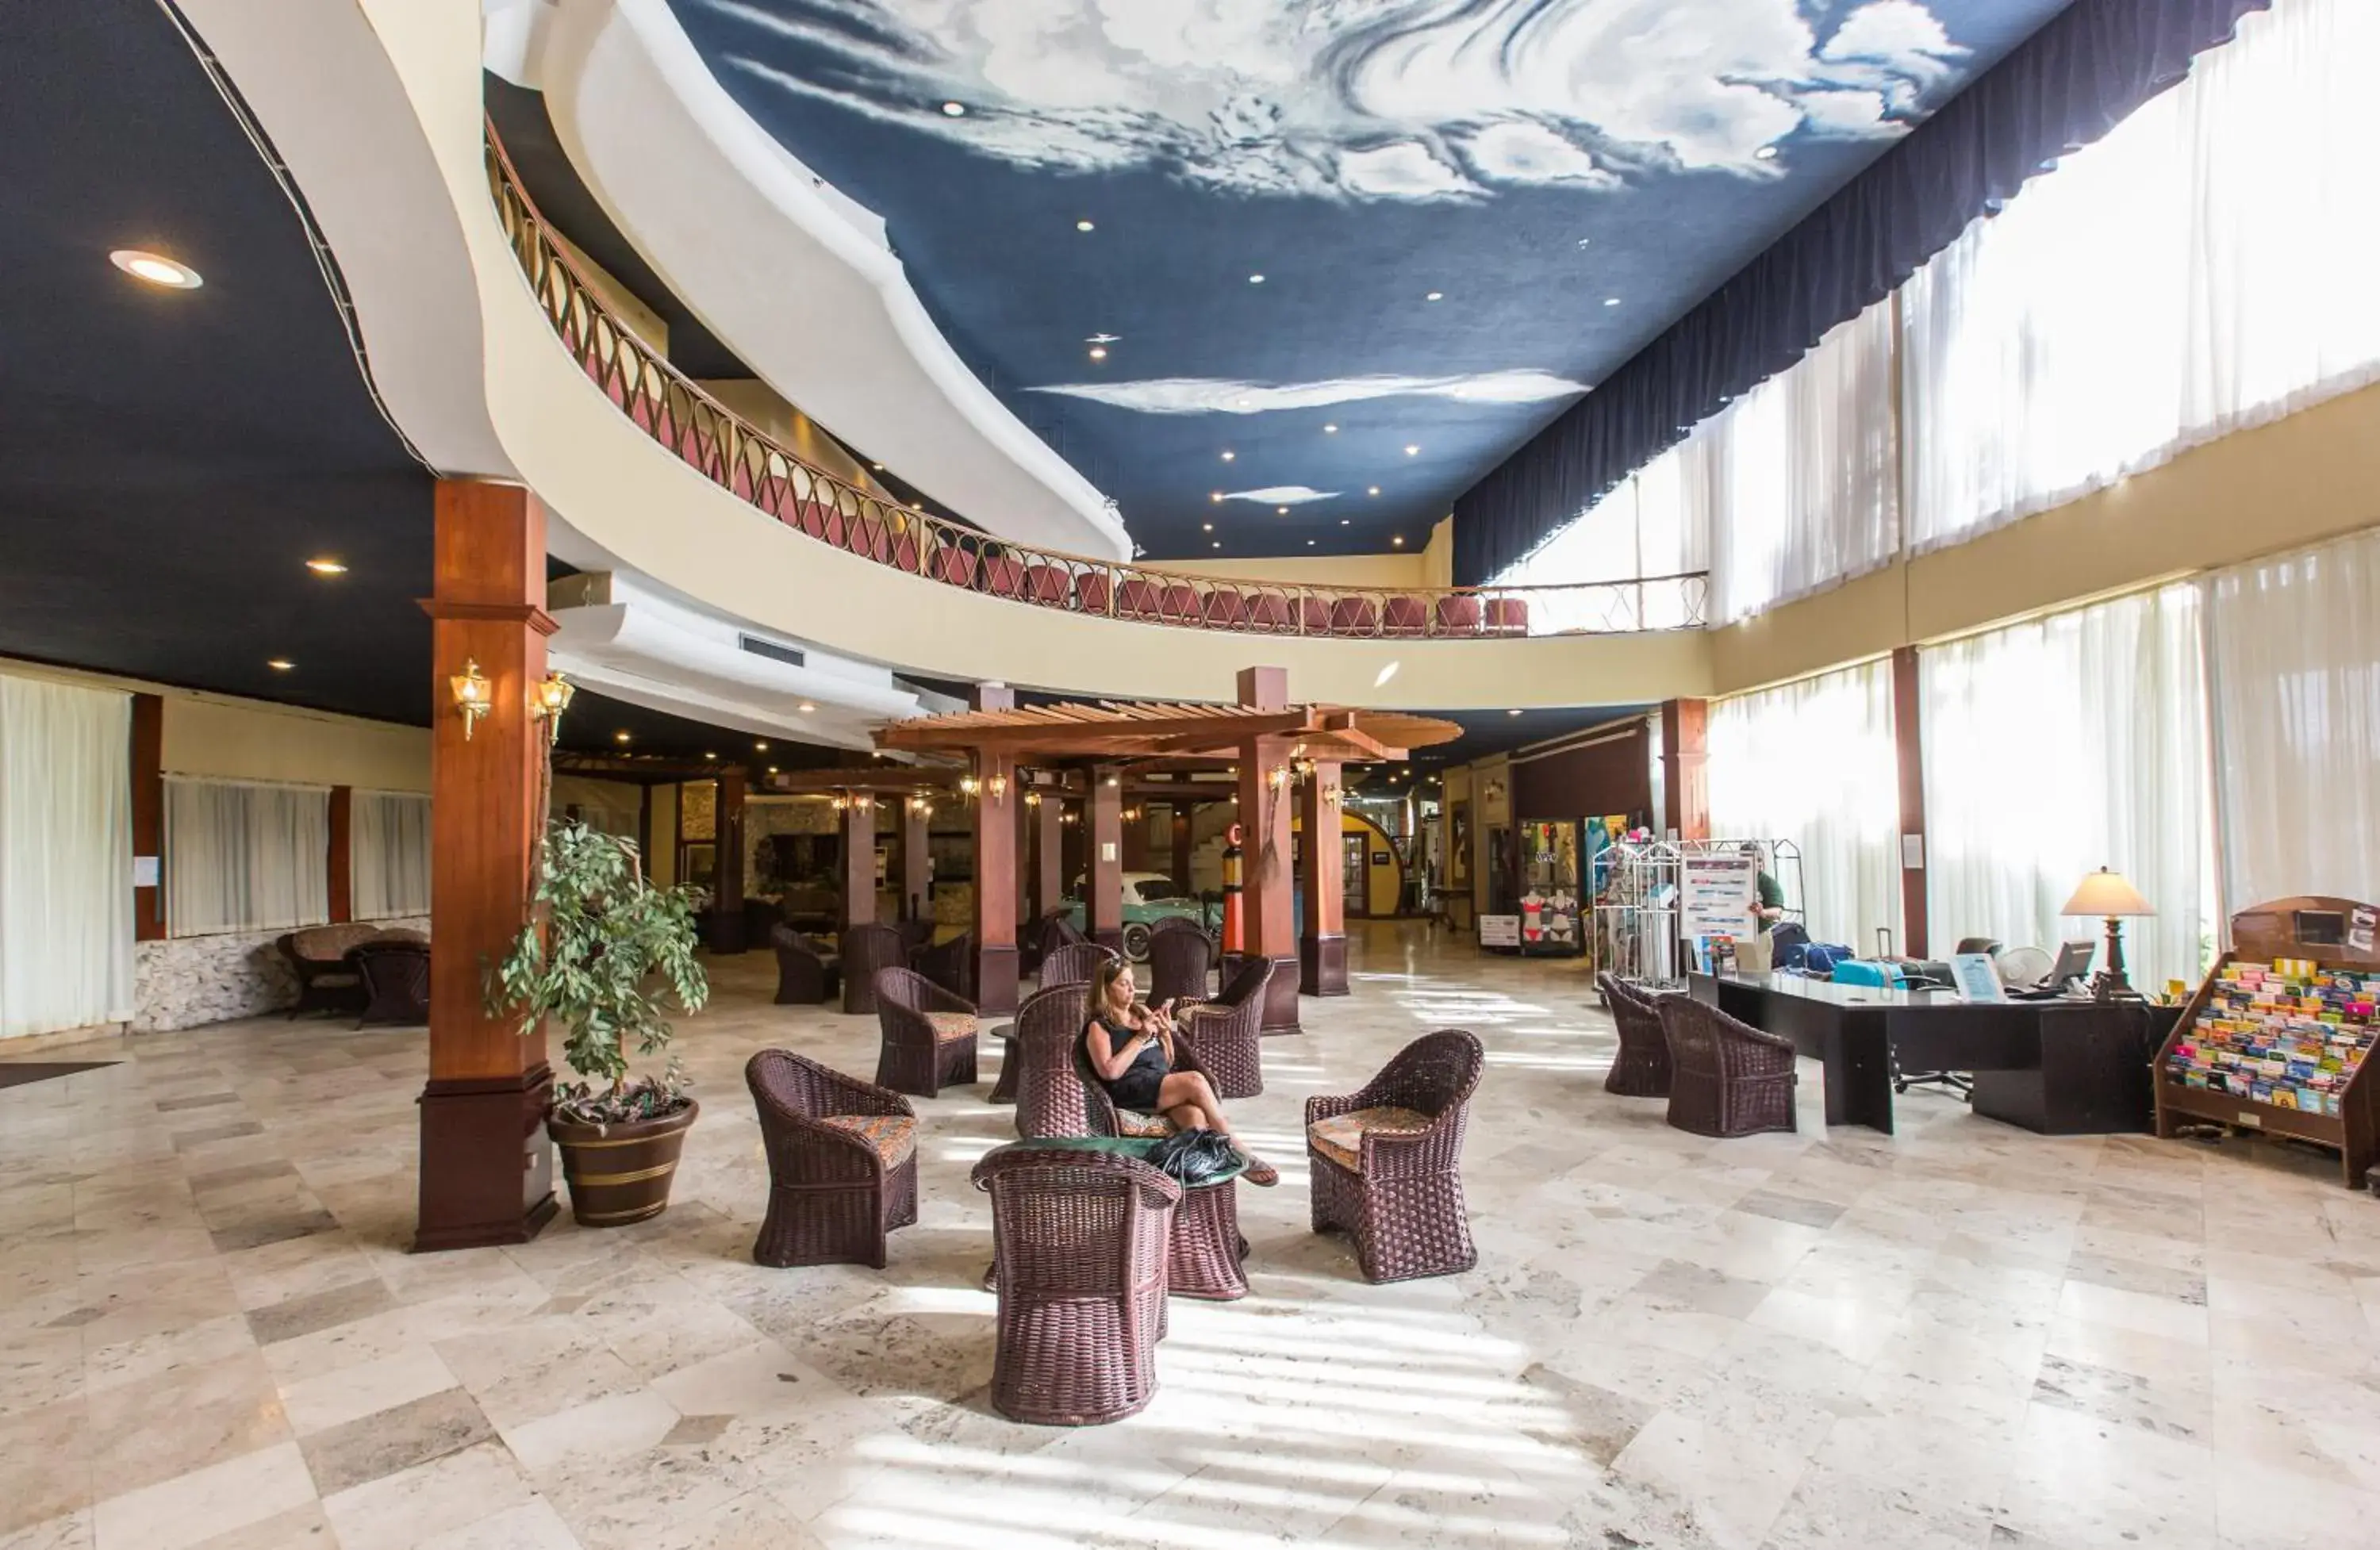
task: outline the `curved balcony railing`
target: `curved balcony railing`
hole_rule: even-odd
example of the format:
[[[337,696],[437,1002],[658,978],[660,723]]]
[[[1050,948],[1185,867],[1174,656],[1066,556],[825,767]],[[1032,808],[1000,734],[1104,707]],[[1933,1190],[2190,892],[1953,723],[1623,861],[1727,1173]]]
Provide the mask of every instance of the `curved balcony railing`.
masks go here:
[[[813,539],[915,575],[1025,605],[1138,622],[1256,634],[1363,638],[1488,638],[1690,629],[1704,625],[1708,589],[1706,573],[1551,587],[1413,588],[1310,586],[1172,571],[1038,549],[941,520],[853,484],[808,462],[719,403],[645,345],[614,315],[539,214],[491,127],[486,163],[492,198],[505,234],[536,299],[563,344],[596,385],[644,432],[714,483]]]

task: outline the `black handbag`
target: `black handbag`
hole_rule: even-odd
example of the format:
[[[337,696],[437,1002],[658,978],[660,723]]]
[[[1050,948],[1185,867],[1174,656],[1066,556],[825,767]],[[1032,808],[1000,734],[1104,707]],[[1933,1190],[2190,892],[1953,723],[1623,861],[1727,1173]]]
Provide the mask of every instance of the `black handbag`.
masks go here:
[[[1229,1138],[1220,1132],[1205,1129],[1190,1129],[1172,1135],[1160,1142],[1146,1160],[1185,1187],[1197,1187],[1238,1169],[1244,1162]]]

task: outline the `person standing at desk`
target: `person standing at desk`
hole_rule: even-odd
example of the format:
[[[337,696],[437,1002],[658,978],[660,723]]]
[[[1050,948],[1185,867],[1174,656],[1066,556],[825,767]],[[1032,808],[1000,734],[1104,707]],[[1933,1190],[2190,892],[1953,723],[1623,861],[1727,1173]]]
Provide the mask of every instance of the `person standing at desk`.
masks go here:
[[[1763,849],[1757,842],[1746,842],[1740,848],[1740,854],[1754,861],[1756,870],[1755,904],[1752,911],[1756,931],[1764,934],[1771,930],[1785,918],[1784,898],[1780,884],[1768,868]]]

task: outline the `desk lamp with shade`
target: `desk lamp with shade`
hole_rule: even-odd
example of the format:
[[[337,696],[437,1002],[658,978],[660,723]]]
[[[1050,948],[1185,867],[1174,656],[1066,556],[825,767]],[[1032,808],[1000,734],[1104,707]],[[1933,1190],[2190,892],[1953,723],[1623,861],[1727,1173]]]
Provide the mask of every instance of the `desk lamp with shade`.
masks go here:
[[[2069,916],[2101,916],[2106,922],[2106,963],[2093,983],[2094,995],[2102,1001],[2133,997],[2134,993],[2127,979],[2120,934],[2122,917],[2149,917],[2156,912],[2144,898],[2124,877],[2105,866],[2086,876],[2060,912]]]

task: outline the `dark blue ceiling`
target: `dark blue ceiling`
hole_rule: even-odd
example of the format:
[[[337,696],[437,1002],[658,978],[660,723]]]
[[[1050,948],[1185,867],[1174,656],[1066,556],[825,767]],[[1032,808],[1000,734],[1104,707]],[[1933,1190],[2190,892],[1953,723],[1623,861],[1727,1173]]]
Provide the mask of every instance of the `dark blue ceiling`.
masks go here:
[[[1892,139],[2064,6],[2052,0],[670,0],[717,79],[788,150],[882,217],[918,291],[961,355],[1014,411],[1111,495],[1150,555],[1210,558],[1415,549],[1463,490],[1882,151]],[[1118,335],[1094,362],[1090,340]]]

